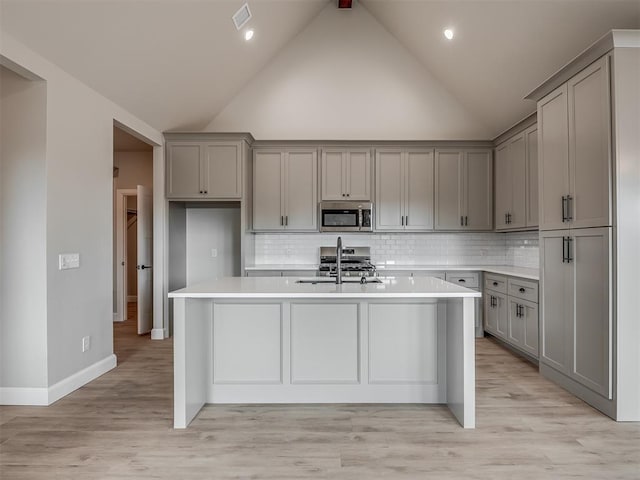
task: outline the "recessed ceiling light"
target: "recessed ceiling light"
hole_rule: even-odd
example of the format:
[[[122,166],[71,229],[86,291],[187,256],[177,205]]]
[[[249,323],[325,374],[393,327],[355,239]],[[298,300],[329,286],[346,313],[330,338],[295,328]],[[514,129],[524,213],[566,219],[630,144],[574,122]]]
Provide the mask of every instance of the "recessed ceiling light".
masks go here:
[[[248,29],[245,33],[245,40],[248,41],[252,39],[254,35],[254,30],[252,29]]]
[[[444,35],[448,40],[452,40],[454,36],[454,33],[452,29],[445,29],[444,31]]]

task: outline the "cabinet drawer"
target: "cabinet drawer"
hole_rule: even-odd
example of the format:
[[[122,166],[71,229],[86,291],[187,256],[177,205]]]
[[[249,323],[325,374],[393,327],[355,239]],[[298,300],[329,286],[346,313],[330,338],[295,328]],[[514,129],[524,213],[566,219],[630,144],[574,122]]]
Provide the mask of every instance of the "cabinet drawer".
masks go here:
[[[466,287],[471,288],[479,288],[479,272],[446,272],[446,281]]]
[[[514,297],[536,303],[538,303],[538,283],[530,281],[513,278],[508,278],[508,295]]]
[[[484,290],[491,290],[495,292],[503,293],[507,294],[507,279],[505,276],[493,274],[485,274],[484,279]]]

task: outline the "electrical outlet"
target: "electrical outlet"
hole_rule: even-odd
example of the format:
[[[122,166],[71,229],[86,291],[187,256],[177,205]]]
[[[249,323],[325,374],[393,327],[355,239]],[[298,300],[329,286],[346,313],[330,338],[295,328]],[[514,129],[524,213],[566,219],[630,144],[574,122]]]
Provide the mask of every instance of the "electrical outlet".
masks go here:
[[[211,249],[211,257],[213,258],[217,257],[218,253],[217,249],[216,248],[212,248],[214,249]]]
[[[69,254],[59,254],[59,270],[72,269],[79,268],[80,264],[80,258],[79,253],[73,253]]]
[[[91,338],[90,336],[86,336],[82,338],[82,352],[87,352],[91,347]]]

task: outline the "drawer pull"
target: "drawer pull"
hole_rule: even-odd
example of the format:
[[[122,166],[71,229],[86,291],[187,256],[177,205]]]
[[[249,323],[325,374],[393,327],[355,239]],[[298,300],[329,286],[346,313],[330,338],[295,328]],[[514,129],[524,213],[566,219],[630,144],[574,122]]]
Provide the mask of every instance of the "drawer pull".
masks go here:
[[[461,278],[462,279],[458,279],[458,282],[462,283],[466,283],[466,280]]]
[[[519,287],[519,291],[520,293],[524,293],[526,292],[525,288],[521,287],[520,289]]]
[[[494,281],[493,284],[493,286],[498,286],[498,282]]]

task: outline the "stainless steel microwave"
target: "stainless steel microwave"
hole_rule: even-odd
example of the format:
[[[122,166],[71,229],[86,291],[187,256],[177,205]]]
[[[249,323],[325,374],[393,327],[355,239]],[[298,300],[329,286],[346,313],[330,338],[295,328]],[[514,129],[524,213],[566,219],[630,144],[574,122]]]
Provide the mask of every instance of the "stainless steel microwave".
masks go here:
[[[329,232],[369,232],[373,231],[372,225],[373,209],[373,204],[370,202],[346,201],[324,201],[320,203],[320,231]]]

